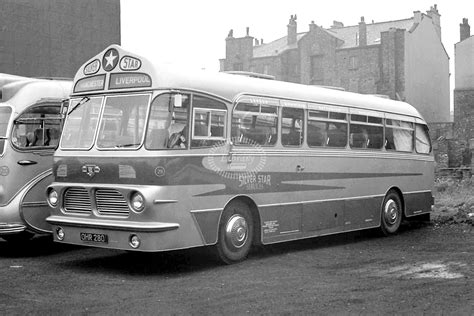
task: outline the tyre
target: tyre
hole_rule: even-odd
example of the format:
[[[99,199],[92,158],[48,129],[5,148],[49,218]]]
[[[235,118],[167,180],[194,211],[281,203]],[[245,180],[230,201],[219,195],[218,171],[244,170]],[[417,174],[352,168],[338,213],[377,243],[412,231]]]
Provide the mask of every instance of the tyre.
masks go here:
[[[34,234],[27,231],[23,231],[23,232],[11,234],[3,235],[0,237],[2,238],[8,242],[10,243],[19,244],[24,243],[30,240],[31,240],[34,235]]]
[[[254,236],[254,222],[248,205],[241,201],[233,201],[228,204],[224,210],[219,223],[218,240],[216,246],[217,257],[223,262],[227,264],[232,264],[244,260],[247,256],[250,250]]]
[[[382,206],[381,215],[381,223],[380,227],[382,234],[386,236],[394,234],[397,232],[400,226],[402,218],[402,205],[401,200],[398,194],[393,191],[389,191],[385,198]]]

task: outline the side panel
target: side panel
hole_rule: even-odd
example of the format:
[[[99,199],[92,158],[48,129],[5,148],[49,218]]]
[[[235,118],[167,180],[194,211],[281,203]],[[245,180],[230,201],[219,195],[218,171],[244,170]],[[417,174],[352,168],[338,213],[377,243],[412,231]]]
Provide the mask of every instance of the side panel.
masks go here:
[[[344,218],[344,222],[345,230],[355,230],[372,227],[379,226],[380,224],[381,205],[383,201],[383,197],[368,197],[370,198],[357,199],[349,200],[345,201]]]
[[[311,232],[318,231],[335,229],[337,231],[343,230],[344,219],[344,209],[345,205],[344,201],[324,201],[322,202],[318,202],[306,203],[303,208],[303,228],[305,232]]]
[[[421,192],[410,193],[404,194],[405,208],[405,214],[407,217],[414,216],[424,213],[427,213],[431,211],[431,207],[430,206],[434,204],[433,197],[431,191]]]
[[[264,206],[259,208],[261,219],[261,231],[263,243],[269,243],[295,239],[301,235],[302,229],[302,213],[303,205],[300,203],[293,204],[272,206]]]
[[[30,186],[20,205],[20,213],[26,223],[31,227],[39,232],[44,232],[51,233],[51,227],[45,220],[50,214],[50,208],[46,201],[46,189],[53,179],[51,171],[50,169],[40,178],[33,183]]]

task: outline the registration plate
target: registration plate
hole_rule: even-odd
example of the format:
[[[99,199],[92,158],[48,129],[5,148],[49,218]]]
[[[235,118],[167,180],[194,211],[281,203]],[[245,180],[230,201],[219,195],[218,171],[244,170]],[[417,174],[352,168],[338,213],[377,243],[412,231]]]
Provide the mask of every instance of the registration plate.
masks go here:
[[[106,234],[88,233],[82,232],[81,231],[80,236],[81,241],[85,242],[102,243],[108,243],[108,237]]]

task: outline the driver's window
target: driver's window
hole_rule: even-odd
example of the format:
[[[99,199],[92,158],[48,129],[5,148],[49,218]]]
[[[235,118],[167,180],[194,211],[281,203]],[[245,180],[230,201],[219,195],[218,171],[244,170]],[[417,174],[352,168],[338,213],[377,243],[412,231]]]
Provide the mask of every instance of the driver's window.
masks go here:
[[[56,104],[51,104],[36,106],[30,108],[15,119],[12,134],[12,142],[15,147],[19,149],[27,149],[56,148],[59,141],[61,130],[61,126],[60,103]]]
[[[150,111],[145,143],[145,147],[152,150],[163,149],[183,149],[188,147],[188,133],[189,135],[188,121],[190,105],[190,96],[186,94],[172,94],[169,93],[160,95],[153,100]]]

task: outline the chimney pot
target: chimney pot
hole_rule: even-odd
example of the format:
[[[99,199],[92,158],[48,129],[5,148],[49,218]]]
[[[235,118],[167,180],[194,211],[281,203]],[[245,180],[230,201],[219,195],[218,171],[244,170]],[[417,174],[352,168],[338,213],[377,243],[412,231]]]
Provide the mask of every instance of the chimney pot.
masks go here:
[[[466,39],[470,37],[470,25],[468,24],[468,20],[467,18],[463,18],[462,22],[464,23],[460,24],[460,41],[464,41]]]

